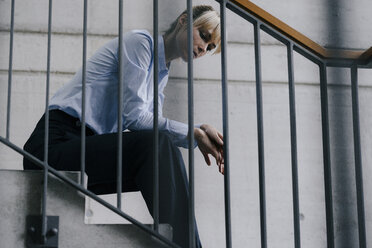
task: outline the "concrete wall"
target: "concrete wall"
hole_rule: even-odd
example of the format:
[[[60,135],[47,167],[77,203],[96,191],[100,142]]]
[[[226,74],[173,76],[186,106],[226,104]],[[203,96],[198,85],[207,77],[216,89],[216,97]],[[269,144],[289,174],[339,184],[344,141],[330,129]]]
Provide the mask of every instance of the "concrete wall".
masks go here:
[[[260,247],[256,106],[253,39],[252,26],[228,10],[228,58],[231,184],[233,247]],[[269,247],[293,247],[293,235],[291,161],[286,50],[279,42],[262,33],[262,61],[266,175],[267,197],[267,234]],[[326,236],[319,80],[319,69],[300,55],[295,54],[296,104],[302,247],[326,247]],[[47,31],[47,1],[30,0],[16,3],[14,47],[14,66],[12,96],[11,140],[22,147],[44,110]],[[351,106],[350,73],[345,69],[330,69],[328,74],[331,133],[331,157],[334,182],[335,237],[337,247],[357,247],[357,227]],[[352,49],[359,48],[365,49],[372,45],[371,21],[369,13],[371,2],[367,0],[330,2],[305,0],[299,1],[291,0],[286,2],[255,0],[255,3],[322,45]],[[53,17],[51,95],[71,78],[73,74],[81,65],[82,32],[82,1],[65,0],[53,2]],[[196,212],[201,238],[206,247],[225,247],[223,179],[215,166],[207,167],[200,153],[195,152],[196,173]],[[195,122],[200,123],[210,123],[222,130],[222,123],[220,75],[220,55],[213,55],[194,61],[195,89]],[[360,107],[367,234],[372,232],[372,155],[368,152],[372,147],[372,111],[370,107],[372,100],[372,70],[360,70]],[[89,4],[88,23],[88,56],[117,33],[117,13],[116,0],[104,1],[91,0]],[[166,91],[165,115],[170,118],[187,122],[187,65],[181,61],[176,61],[172,64],[169,82]],[[5,136],[10,0],[1,0],[0,8],[0,134]],[[148,0],[124,1],[125,23],[123,29],[144,28],[152,32],[152,2]],[[162,0],[160,4],[160,30],[165,30],[169,24],[186,7],[186,3],[180,1]],[[0,144],[0,168],[21,169],[21,156]],[[195,4],[206,3],[218,7],[214,1],[194,1]],[[329,26],[329,18],[338,22],[338,26]],[[187,150],[182,150],[184,157],[187,163]],[[367,243],[372,244],[372,239],[369,235]]]

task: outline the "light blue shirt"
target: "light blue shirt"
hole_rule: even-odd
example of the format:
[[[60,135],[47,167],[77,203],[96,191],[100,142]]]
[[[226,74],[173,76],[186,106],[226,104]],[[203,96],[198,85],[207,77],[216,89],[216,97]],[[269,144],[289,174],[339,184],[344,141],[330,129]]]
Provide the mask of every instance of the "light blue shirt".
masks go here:
[[[153,47],[153,40],[149,32],[142,30],[134,30],[124,34],[123,43],[124,58],[123,59],[123,111],[122,115],[123,121],[123,130],[127,129],[132,130],[149,130],[153,128],[153,59],[154,54]],[[98,134],[112,133],[117,132],[118,95],[118,68],[119,64],[118,45],[118,37],[103,45],[87,62],[86,85],[86,125]],[[159,119],[159,130],[166,131],[177,146],[188,147],[188,142],[187,138],[188,130],[188,126],[183,123],[162,117],[162,109],[164,101],[164,89],[167,83],[169,71],[166,64],[164,42],[162,36],[158,36],[159,49]],[[70,82],[57,91],[50,101],[49,109],[58,109],[63,111],[74,117],[81,119],[82,87],[82,69],[79,69]]]

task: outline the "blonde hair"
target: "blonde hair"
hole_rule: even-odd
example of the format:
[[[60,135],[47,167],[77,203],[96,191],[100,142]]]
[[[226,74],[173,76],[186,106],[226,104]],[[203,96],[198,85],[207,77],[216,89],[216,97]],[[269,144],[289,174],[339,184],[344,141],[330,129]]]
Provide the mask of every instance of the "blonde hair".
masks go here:
[[[193,7],[192,11],[193,15],[193,27],[200,28],[207,31],[211,33],[211,41],[215,42],[216,47],[213,54],[219,53],[221,49],[220,46],[221,41],[220,30],[220,17],[218,13],[211,6],[207,5],[198,5]],[[176,20],[172,23],[170,27],[164,34],[170,34],[176,28],[179,18],[187,13],[187,10],[186,10],[180,14]]]

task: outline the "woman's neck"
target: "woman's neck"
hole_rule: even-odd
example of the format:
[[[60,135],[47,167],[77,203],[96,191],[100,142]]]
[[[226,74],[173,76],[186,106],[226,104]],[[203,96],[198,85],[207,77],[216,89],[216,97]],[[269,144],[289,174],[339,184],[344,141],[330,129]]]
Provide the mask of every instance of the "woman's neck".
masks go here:
[[[166,64],[168,64],[173,60],[179,58],[180,56],[178,53],[178,49],[176,41],[176,37],[175,32],[171,32],[173,33],[163,35],[164,44],[165,54]]]

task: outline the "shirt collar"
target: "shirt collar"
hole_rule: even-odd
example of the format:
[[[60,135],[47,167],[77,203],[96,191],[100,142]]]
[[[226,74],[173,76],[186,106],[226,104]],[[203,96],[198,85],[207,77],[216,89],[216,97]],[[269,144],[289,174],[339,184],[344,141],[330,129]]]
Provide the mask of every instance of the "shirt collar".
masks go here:
[[[166,64],[165,54],[165,50],[163,37],[164,36],[160,35],[158,37],[158,47],[159,71],[168,71],[168,68]]]

